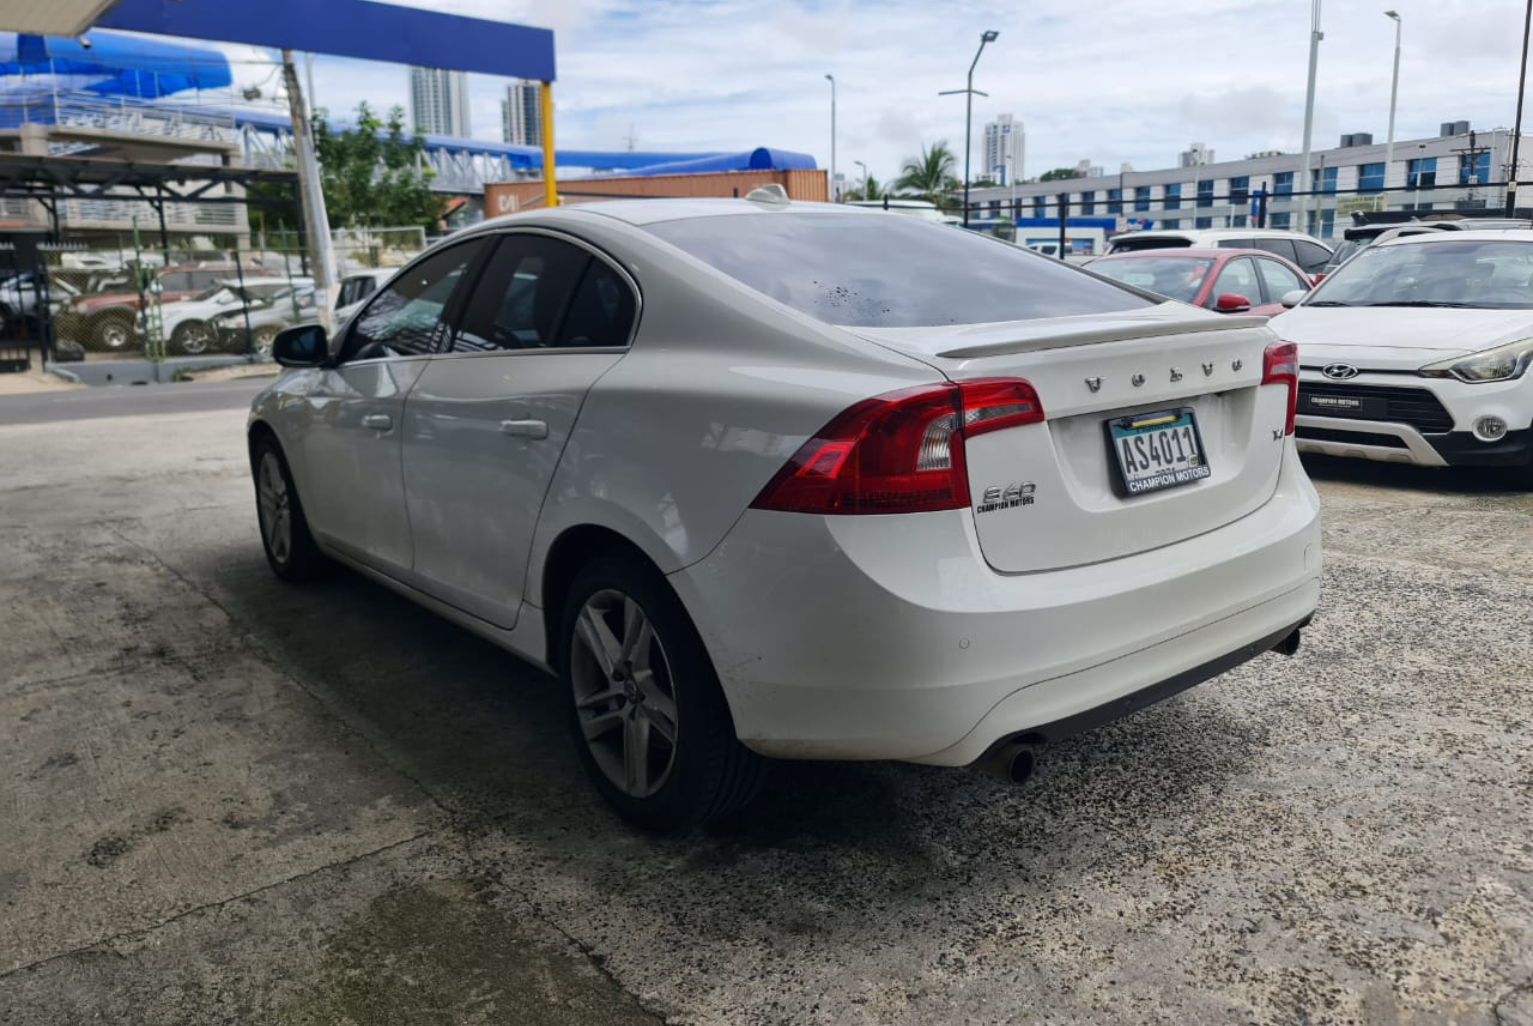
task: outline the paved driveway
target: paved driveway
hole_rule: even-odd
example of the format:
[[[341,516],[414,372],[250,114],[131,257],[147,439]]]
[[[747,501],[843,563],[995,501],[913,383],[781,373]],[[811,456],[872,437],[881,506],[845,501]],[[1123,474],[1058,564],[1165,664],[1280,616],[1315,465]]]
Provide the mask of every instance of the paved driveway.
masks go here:
[[[895,765],[784,765],[768,798],[737,826],[662,841],[629,833],[593,798],[564,735],[559,691],[512,658],[351,574],[303,589],[275,582],[260,556],[237,409],[166,412],[0,425],[0,1020],[19,1024],[114,1023],[947,1023],[1533,1023],[1533,501],[1481,478],[1332,464],[1317,468],[1326,501],[1328,558],[1323,609],[1297,658],[1269,656],[1137,716],[1049,750],[1036,782],[1020,790],[965,772]]]

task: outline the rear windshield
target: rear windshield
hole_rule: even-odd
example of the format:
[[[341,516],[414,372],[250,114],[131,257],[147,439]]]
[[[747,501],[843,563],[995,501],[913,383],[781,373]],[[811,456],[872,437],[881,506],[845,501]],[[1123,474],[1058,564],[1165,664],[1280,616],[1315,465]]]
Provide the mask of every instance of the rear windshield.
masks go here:
[[[1139,237],[1117,238],[1112,241],[1110,253],[1115,253],[1157,249],[1190,248],[1193,240],[1183,237],[1163,236],[1161,237]]]
[[[1055,260],[961,229],[897,215],[746,214],[661,222],[647,227],[656,235],[751,288],[828,324],[871,327],[908,327],[994,322],[1111,312],[1151,306],[1152,302]]]
[[[1119,281],[1183,302],[1191,303],[1195,300],[1213,263],[1212,259],[1174,256],[1137,256],[1130,258],[1098,260],[1089,265],[1091,270]]]

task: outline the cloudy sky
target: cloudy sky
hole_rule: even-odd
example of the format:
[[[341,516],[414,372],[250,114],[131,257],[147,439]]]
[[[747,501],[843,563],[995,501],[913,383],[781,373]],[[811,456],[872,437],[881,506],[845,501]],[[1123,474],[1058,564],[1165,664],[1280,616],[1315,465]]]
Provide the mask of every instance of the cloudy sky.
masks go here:
[[[631,130],[641,150],[737,150],[763,144],[807,152],[829,165],[829,72],[838,79],[839,169],[862,159],[879,178],[891,178],[921,145],[945,138],[960,150],[964,131],[963,97],[938,97],[938,90],[959,88],[984,28],[1000,32],[980,61],[974,84],[991,95],[975,99],[976,160],[981,125],[997,113],[1011,113],[1026,124],[1028,176],[1087,157],[1113,171],[1124,161],[1141,170],[1169,166],[1190,141],[1206,142],[1224,159],[1266,149],[1297,151],[1301,146],[1310,6],[1307,0],[1184,0],[1164,15],[1132,0],[1029,0],[1005,4],[941,0],[407,0],[418,7],[553,28],[557,47],[556,123],[560,145],[622,149]],[[1478,129],[1508,125],[1513,121],[1523,0],[1396,0],[1405,24],[1397,139],[1435,135],[1441,121],[1467,118]],[[1381,143],[1386,131],[1394,25],[1382,13],[1390,0],[1329,0],[1323,16],[1315,146],[1333,146],[1341,133],[1370,130]],[[314,80],[318,103],[340,113],[364,99],[378,107],[407,103],[407,72],[389,65],[317,57]],[[474,136],[497,140],[504,80],[476,74],[470,77]],[[260,54],[236,50],[238,79],[259,82],[269,75]]]

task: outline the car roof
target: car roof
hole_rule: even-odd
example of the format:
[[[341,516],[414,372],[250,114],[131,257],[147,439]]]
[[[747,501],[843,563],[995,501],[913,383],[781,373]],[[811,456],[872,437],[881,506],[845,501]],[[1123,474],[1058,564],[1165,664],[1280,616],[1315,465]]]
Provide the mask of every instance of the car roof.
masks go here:
[[[1519,229],[1492,229],[1465,231],[1431,232],[1399,237],[1375,243],[1376,246],[1389,247],[1404,245],[1413,245],[1455,243],[1474,241],[1506,241],[1524,243],[1533,243],[1533,229],[1523,228]]]
[[[595,215],[637,226],[702,217],[759,215],[805,215],[818,216],[839,214],[847,216],[870,217],[895,216],[909,222],[908,216],[881,209],[811,201],[761,202],[743,199],[680,198],[672,199],[619,200],[579,204],[551,209],[533,209],[488,220],[471,230],[495,228],[517,223],[519,219],[535,216],[546,223],[548,219],[578,223]]]
[[[1217,259],[1236,256],[1260,256],[1284,260],[1281,256],[1266,250],[1247,248],[1176,247],[1164,249],[1139,249],[1109,254],[1098,259],[1118,260],[1152,258],[1167,259]]]
[[[1281,237],[1296,238],[1325,244],[1304,233],[1286,229],[1254,228],[1219,228],[1217,229],[1163,229],[1124,233],[1114,237],[1114,242],[1118,239],[1149,238],[1252,237]]]

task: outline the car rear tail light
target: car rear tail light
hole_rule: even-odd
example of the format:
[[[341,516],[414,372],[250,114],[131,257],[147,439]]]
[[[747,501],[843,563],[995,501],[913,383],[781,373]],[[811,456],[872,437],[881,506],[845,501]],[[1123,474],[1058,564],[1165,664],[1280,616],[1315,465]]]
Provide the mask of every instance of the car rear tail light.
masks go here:
[[[1021,379],[981,379],[901,390],[854,404],[815,434],[772,479],[751,506],[758,509],[826,514],[858,514],[924,512],[968,507],[970,500],[965,460],[964,438],[1015,426],[1042,422],[1045,415],[1033,385]]]
[[[1299,361],[1297,344],[1289,342],[1276,342],[1267,346],[1264,355],[1262,385],[1277,384],[1286,386],[1288,390],[1286,419],[1284,433],[1291,436],[1294,432],[1297,400]]]

